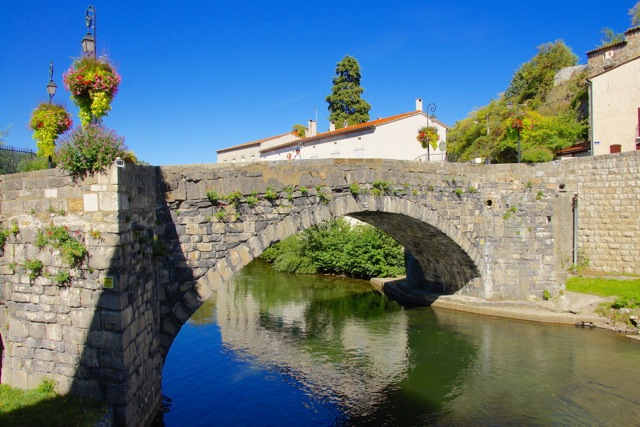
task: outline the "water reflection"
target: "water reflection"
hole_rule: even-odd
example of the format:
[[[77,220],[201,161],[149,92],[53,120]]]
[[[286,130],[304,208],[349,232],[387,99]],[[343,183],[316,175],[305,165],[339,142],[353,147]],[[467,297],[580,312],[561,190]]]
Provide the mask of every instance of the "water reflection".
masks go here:
[[[640,345],[607,332],[529,323],[444,310],[423,309],[405,310],[374,292],[365,283],[340,278],[290,275],[273,271],[261,263],[252,263],[235,276],[232,285],[220,289],[213,300],[206,303],[182,330],[173,345],[164,370],[163,391],[174,399],[174,407],[165,417],[166,425],[344,425],[444,425],[448,426],[485,425],[637,425],[640,418]]]
[[[281,283],[283,274],[257,278],[250,274],[243,274],[232,285],[220,290],[217,296],[217,323],[220,329],[224,346],[240,358],[263,365],[276,366],[279,371],[287,373],[319,401],[335,404],[352,416],[368,413],[393,388],[406,378],[408,369],[407,324],[408,319],[401,307],[374,292],[360,281],[322,277],[308,281],[306,276],[291,276],[288,283]]]
[[[439,327],[454,330],[478,349],[474,360],[466,370],[455,399],[451,399],[444,407],[448,422],[453,425],[490,425],[494,424],[529,425],[636,425],[640,422],[640,375],[636,369],[640,360],[640,349],[637,343],[605,331],[579,329],[572,326],[546,325],[473,315],[463,316],[453,311],[436,310]]]

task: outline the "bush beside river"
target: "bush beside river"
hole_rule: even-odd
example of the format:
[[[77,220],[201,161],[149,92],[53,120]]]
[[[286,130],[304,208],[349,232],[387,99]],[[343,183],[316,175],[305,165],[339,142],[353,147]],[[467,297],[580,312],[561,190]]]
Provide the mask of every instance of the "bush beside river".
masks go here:
[[[405,274],[403,247],[387,234],[380,230],[367,224],[353,225],[343,218],[338,218],[310,228],[273,245],[262,253],[261,259],[273,264],[275,270],[303,274],[314,274],[319,273],[343,275],[356,278],[368,279],[372,277],[397,277]]]

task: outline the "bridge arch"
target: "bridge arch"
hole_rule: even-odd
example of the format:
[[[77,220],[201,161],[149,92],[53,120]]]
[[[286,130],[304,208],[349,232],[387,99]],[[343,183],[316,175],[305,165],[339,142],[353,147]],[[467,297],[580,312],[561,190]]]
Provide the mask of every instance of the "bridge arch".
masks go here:
[[[392,236],[412,254],[420,267],[424,280],[420,285],[426,294],[451,294],[457,292],[469,292],[472,288],[476,294],[484,292],[481,273],[484,269],[483,260],[474,243],[454,225],[441,217],[436,210],[410,200],[395,196],[346,195],[330,200],[327,204],[317,203],[304,210],[295,212],[255,233],[244,242],[228,250],[223,258],[219,259],[214,266],[194,280],[191,285],[177,300],[164,301],[172,305],[161,310],[165,315],[161,320],[161,342],[165,357],[180,328],[203,303],[222,285],[229,281],[233,275],[260,255],[271,245],[312,226],[343,216],[350,216],[377,227]]]

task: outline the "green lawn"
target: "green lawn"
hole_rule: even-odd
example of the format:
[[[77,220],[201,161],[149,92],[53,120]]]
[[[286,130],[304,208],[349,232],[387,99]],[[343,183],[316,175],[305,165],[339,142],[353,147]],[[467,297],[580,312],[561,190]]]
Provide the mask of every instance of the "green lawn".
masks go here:
[[[101,420],[106,411],[106,406],[102,403],[69,396],[61,396],[54,392],[52,382],[46,381],[34,390],[24,390],[10,387],[6,385],[0,385],[0,426],[5,427],[56,426],[75,427],[94,426],[97,421]]]
[[[632,308],[640,305],[640,279],[634,279],[624,280],[601,277],[594,278],[592,277],[578,277],[571,277],[566,283],[566,290],[575,292],[591,294],[606,297],[617,297],[616,305],[628,306]]]

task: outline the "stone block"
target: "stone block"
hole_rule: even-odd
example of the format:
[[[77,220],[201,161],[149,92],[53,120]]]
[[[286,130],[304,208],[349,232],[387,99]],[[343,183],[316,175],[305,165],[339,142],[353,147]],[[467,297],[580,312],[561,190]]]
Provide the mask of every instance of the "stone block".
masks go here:
[[[25,322],[18,320],[13,320],[9,322],[9,336],[16,338],[25,338],[29,336],[29,328],[30,322]]]
[[[32,323],[30,329],[30,336],[33,338],[38,339],[42,339],[46,337],[46,326],[48,325],[41,323]]]
[[[55,323],[57,318],[57,314],[53,312],[45,312],[23,311],[16,311],[16,318],[23,320],[27,320],[34,323]]]
[[[58,189],[56,188],[49,188],[44,190],[44,197],[47,198],[57,198],[58,196]]]
[[[76,370],[75,366],[67,364],[57,363],[55,366],[53,373],[67,377],[71,378],[75,376]]]
[[[122,350],[122,338],[121,334],[115,332],[103,331],[98,331],[94,330],[89,332],[87,338],[87,344],[97,349],[116,350]]]
[[[75,327],[69,326],[62,326],[61,328],[64,342],[68,344],[75,345],[82,345],[85,343],[87,335],[87,329],[79,329]]]
[[[119,207],[119,198],[118,193],[114,192],[102,192],[98,193],[98,197],[99,205],[100,210],[108,212],[118,211]]]
[[[45,338],[51,341],[53,341],[57,342],[62,341],[62,328],[63,327],[58,324],[47,324],[46,327],[46,333]]]
[[[55,353],[49,350],[45,349],[35,349],[35,352],[34,359],[36,359],[44,361],[53,361],[55,358]]]
[[[92,323],[94,316],[94,310],[87,308],[78,308],[70,312],[71,325],[76,328],[87,329],[92,328]]]
[[[84,199],[82,198],[70,198],[68,199],[67,200],[67,206],[70,213],[75,213],[82,212],[84,209]]]
[[[98,211],[99,209],[98,198],[98,194],[94,193],[83,194],[83,201],[84,211],[87,212],[91,212]]]

